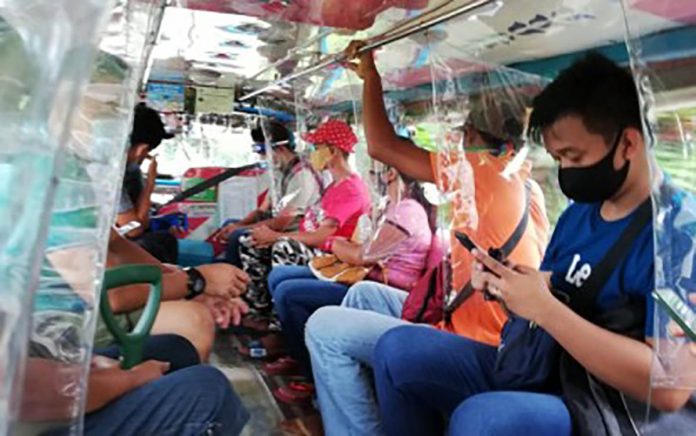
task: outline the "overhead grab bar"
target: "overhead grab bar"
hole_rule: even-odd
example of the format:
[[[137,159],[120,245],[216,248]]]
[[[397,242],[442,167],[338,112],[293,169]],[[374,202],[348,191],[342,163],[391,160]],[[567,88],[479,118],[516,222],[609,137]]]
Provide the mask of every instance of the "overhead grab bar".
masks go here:
[[[412,27],[386,35],[380,35],[361,49],[359,53],[362,53],[376,49],[400,40],[460,16],[492,4],[501,4],[501,0],[477,0],[461,6],[437,16],[422,21]],[[239,98],[239,102],[247,100],[276,88],[281,85],[321,70],[336,63],[342,62],[346,60],[343,52],[341,52],[327,57],[316,64],[299,71],[283,77],[257,90],[243,96]]]

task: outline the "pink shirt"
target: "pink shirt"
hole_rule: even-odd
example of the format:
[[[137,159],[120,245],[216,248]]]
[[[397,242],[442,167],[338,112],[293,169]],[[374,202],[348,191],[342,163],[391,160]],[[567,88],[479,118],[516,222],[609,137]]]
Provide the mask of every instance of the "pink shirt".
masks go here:
[[[319,226],[321,222],[330,219],[337,223],[338,229],[333,236],[338,237],[351,238],[355,229],[360,216],[370,211],[370,192],[358,174],[352,174],[351,176],[337,183],[332,183],[325,191],[319,203],[311,207],[306,213],[300,225],[300,231],[315,231]]]
[[[406,290],[410,290],[423,272],[430,247],[432,238],[432,232],[429,225],[427,213],[421,204],[412,199],[405,199],[387,210],[387,219],[396,223],[409,233],[409,237],[397,246],[394,253],[389,257],[386,263],[387,278],[390,285]]]

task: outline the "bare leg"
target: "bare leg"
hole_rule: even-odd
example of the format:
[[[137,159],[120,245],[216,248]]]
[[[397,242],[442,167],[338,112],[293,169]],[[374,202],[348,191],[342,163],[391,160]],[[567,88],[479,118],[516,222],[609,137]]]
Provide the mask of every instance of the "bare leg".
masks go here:
[[[212,350],[215,334],[215,323],[207,307],[200,303],[192,301],[169,301],[161,303],[160,309],[156,319],[152,330],[152,334],[177,334],[187,339],[196,348],[202,362],[207,362]]]

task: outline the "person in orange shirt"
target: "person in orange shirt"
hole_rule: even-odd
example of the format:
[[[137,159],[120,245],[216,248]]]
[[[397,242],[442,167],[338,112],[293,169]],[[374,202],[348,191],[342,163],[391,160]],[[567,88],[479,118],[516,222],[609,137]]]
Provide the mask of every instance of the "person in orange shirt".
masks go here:
[[[513,262],[539,266],[548,239],[549,227],[541,189],[530,177],[530,165],[516,158],[516,150],[521,143],[525,108],[519,103],[482,99],[472,110],[463,129],[466,153],[431,153],[396,135],[386,113],[380,77],[370,53],[355,59],[360,43],[353,43],[347,50],[348,58],[358,61],[348,65],[364,80],[363,101],[363,117],[369,152],[372,157],[420,181],[437,183],[441,192],[452,200],[453,207],[451,228],[466,234],[482,249],[502,247],[515,231],[524,215],[528,213],[528,221],[522,236],[508,257]],[[309,319],[305,331],[306,341],[310,354],[319,404],[326,434],[381,434],[382,430],[367,367],[373,367],[373,352],[380,337],[390,329],[409,323],[401,318],[403,305],[408,293],[376,283],[361,282],[350,289],[341,306],[322,308]],[[507,318],[503,308],[495,301],[486,301],[481,293],[474,292],[458,306],[449,321],[437,326],[444,336],[449,336],[495,350],[499,343],[501,329]],[[453,236],[451,241],[452,291],[457,292],[469,282],[473,257]],[[414,343],[404,337],[403,348],[416,353],[426,344]],[[418,368],[412,368],[411,373],[418,374]]]

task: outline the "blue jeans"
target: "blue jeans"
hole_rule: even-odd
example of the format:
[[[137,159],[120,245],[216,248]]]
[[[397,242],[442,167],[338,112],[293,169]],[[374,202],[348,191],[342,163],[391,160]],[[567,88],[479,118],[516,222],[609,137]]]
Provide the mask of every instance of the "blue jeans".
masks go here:
[[[375,382],[384,431],[388,435],[406,434],[417,435],[442,434],[444,430],[443,417],[449,416],[460,403],[470,396],[492,390],[492,374],[497,352],[496,347],[479,343],[457,335],[433,329],[426,329],[413,326],[404,326],[391,330],[382,336],[376,345],[373,358]]]
[[[403,303],[407,296],[406,292],[373,282],[361,282],[351,287],[343,301],[341,307],[323,307],[311,316],[306,327],[305,338],[309,350],[320,409],[326,435],[370,435],[381,434],[381,427],[373,389],[370,370],[374,346],[382,334],[394,327],[409,324],[400,318]]]
[[[571,417],[561,398],[553,395],[527,392],[490,392],[472,396],[459,405],[452,415],[450,421],[448,435],[453,436],[475,435],[486,436],[527,435],[542,436],[570,436],[572,432]]]
[[[323,281],[316,278],[308,267],[290,266],[277,266],[272,269],[268,279],[269,290],[272,297],[275,309],[281,324],[283,334],[286,340],[290,355],[297,360],[305,370],[307,375],[311,378],[310,361],[304,339],[305,324],[311,315],[319,308],[331,305],[339,305],[348,290],[347,286],[341,284]]]
[[[132,435],[171,435],[196,436],[205,434],[220,435],[238,435],[249,419],[248,413],[230,386],[229,380],[218,370],[210,366],[196,365],[164,376],[124,395],[100,410],[86,415],[84,422],[84,434],[104,436],[115,435],[123,436]]]
[[[242,229],[238,229],[229,235],[226,249],[225,254],[225,262],[233,265],[241,269],[242,267],[242,263],[239,252],[240,244],[240,238],[250,233],[249,229],[243,228]],[[225,225],[235,222],[233,221],[229,221],[224,223]]]

